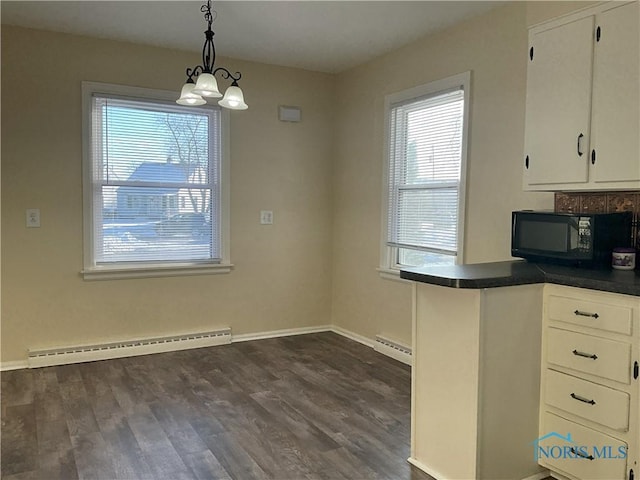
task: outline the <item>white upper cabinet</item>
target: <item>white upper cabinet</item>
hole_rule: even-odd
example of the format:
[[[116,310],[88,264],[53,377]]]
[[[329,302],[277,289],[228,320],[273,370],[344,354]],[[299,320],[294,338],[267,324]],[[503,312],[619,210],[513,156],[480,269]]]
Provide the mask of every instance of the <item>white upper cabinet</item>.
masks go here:
[[[530,43],[527,85],[525,153],[525,177],[528,184],[543,185],[563,183],[586,182],[588,178],[587,150],[590,125],[593,47],[592,42],[594,17],[587,17],[533,34]]]
[[[531,29],[529,35],[524,162],[524,189],[529,190],[561,191],[578,190],[616,190],[640,188],[639,94],[640,90],[639,63],[638,2],[623,4],[604,4],[544,23]]]
[[[599,39],[596,44],[593,83],[593,100],[591,148],[594,152],[593,165],[593,182],[597,184],[611,182],[625,182],[634,181],[640,184],[640,163],[639,150],[640,136],[639,107],[640,99],[639,60],[640,54],[639,47],[640,41],[638,24],[639,10],[638,2],[606,11],[598,16]]]

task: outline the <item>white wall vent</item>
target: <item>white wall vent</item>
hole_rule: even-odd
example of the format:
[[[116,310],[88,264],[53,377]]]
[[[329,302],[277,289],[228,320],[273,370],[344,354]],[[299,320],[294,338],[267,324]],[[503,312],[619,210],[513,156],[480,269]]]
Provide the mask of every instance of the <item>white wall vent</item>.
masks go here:
[[[84,345],[43,350],[28,350],[28,364],[30,368],[77,363],[149,354],[190,349],[214,346],[231,343],[231,328],[223,328],[215,331],[199,333],[193,333],[164,337],[130,340],[120,342],[90,345]]]
[[[376,335],[376,340],[374,344],[374,349],[379,352],[391,357],[399,361],[408,365],[412,365],[412,352],[410,348],[399,343],[395,342],[380,335]]]

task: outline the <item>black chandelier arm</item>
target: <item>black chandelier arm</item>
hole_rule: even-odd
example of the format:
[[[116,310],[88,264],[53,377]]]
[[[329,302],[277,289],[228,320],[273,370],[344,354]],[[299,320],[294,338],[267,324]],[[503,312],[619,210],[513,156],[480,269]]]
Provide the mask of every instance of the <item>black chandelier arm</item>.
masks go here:
[[[213,71],[213,75],[214,74],[220,71],[223,78],[227,79],[231,78],[233,80],[232,84],[233,86],[237,86],[237,82],[241,79],[242,75],[240,72],[235,72],[235,76],[227,69],[223,67],[218,67]]]
[[[211,71],[212,70],[207,71],[207,68],[200,65],[198,65],[193,68],[186,68],[187,82],[185,83],[195,83],[194,77],[198,77],[202,73],[210,73],[214,75],[219,72],[221,72],[221,76],[225,79],[232,79],[232,86],[238,86],[238,82],[242,76],[241,72],[235,72],[235,75],[230,72],[229,70],[224,67],[218,67]]]
[[[233,83],[237,83],[241,79],[242,75],[241,72],[235,72],[235,75],[230,72],[229,70],[224,67],[217,67],[215,70],[207,72],[207,69],[201,65],[198,65],[193,68],[187,68],[186,71],[187,79],[188,77],[187,83],[195,83],[194,77],[198,77],[202,73],[210,73],[214,75],[219,72],[221,72],[221,76],[225,79],[232,79]]]
[[[186,69],[187,81],[186,83],[195,83],[194,77],[198,76],[205,71],[203,67],[200,65],[195,66],[197,67],[192,68],[188,68]]]

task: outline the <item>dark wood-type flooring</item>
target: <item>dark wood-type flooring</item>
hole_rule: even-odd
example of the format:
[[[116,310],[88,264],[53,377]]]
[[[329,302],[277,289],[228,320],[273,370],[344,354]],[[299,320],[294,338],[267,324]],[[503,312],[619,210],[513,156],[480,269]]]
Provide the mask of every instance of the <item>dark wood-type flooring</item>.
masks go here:
[[[408,464],[410,433],[410,368],[369,348],[329,332],[232,344],[224,346],[57,367],[2,372],[1,377],[2,424],[1,473],[3,480],[43,479],[267,479],[369,479],[428,480],[432,478]]]

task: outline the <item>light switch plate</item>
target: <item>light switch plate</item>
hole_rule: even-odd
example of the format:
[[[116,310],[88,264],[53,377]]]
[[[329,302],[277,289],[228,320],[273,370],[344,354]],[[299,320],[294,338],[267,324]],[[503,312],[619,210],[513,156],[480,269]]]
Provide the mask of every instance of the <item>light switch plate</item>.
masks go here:
[[[273,224],[273,211],[261,211],[260,214],[260,223],[263,225],[269,225]]]
[[[26,209],[26,228],[36,228],[40,227],[40,209]]]

